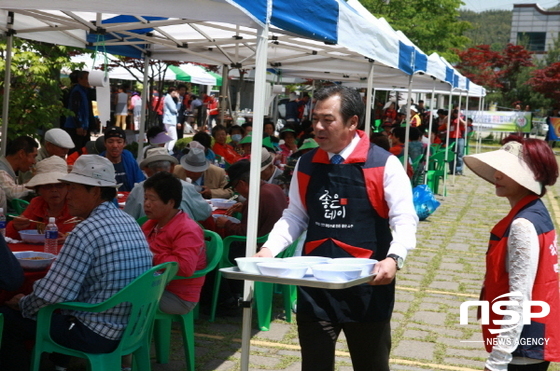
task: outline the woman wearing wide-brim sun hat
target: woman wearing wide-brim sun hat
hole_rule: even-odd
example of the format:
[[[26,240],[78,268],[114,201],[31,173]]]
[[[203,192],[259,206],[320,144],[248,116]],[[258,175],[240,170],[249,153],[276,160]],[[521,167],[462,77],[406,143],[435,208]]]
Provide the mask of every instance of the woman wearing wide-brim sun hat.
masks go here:
[[[68,209],[66,197],[68,190],[68,186],[57,179],[67,175],[67,164],[65,160],[57,156],[51,156],[41,161],[36,164],[35,173],[28,183],[25,184],[27,188],[34,189],[38,196],[34,197],[22,214],[8,223],[6,230],[6,236],[20,240],[19,231],[27,229],[38,229],[42,230],[48,222],[49,217],[54,217],[59,231],[63,236],[74,228],[75,223],[66,223],[68,220],[73,218]],[[43,225],[38,226],[36,222],[38,222]]]
[[[489,320],[483,316],[482,327],[485,347],[490,354],[485,365],[485,370],[539,370],[547,370],[550,362],[560,362],[560,303],[558,269],[558,253],[556,245],[556,234],[552,220],[541,198],[546,192],[545,186],[554,184],[558,176],[558,167],[554,154],[546,142],[538,139],[524,139],[517,135],[506,138],[507,142],[498,150],[464,157],[465,164],[477,175],[495,185],[496,196],[507,198],[511,206],[511,212],[492,229],[486,260],[486,274],[480,299],[492,303],[501,296],[500,300],[512,302],[501,308],[516,312],[520,321],[499,326],[495,320],[508,320],[517,316],[504,316],[489,310]],[[545,307],[533,306],[530,324],[524,324],[523,308],[530,301],[542,301]],[[546,315],[546,305],[551,311]],[[542,318],[537,314],[542,312]]]

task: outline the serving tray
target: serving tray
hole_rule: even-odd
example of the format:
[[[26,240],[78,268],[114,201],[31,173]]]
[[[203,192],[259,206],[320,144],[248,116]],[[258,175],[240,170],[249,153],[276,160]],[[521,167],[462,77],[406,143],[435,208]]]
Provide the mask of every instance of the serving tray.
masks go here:
[[[241,272],[238,267],[220,268],[223,277],[230,279],[243,280],[247,280],[263,282],[311,287],[329,289],[343,289],[369,282],[372,279],[373,275],[360,277],[354,280],[339,282],[334,282],[318,280],[312,276],[306,276],[300,279],[277,277]]]

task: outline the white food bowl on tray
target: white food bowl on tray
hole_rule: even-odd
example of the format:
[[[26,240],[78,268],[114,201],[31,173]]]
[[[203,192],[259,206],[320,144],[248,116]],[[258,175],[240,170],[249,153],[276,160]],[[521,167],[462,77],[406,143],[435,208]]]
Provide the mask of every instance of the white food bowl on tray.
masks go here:
[[[56,255],[48,253],[31,251],[23,251],[21,252],[14,252],[14,254],[18,260],[20,264],[24,270],[43,270],[49,267],[53,261],[56,257]]]
[[[219,209],[228,209],[232,206],[236,204],[236,202],[235,200],[231,200],[218,198],[212,198],[211,200],[212,206],[213,206]]]
[[[231,216],[230,216],[223,214],[214,214],[211,216],[215,219],[219,218],[220,217],[225,217],[233,223],[235,224],[239,224],[240,222],[240,220]]]
[[[284,261],[289,263],[292,264],[303,264],[308,266],[309,267],[316,264],[320,264],[329,262],[332,259],[328,257],[316,256],[295,256],[291,257],[283,258]]]
[[[240,257],[235,259],[238,266],[239,270],[245,273],[260,274],[260,272],[257,266],[257,263],[277,262],[282,260],[276,258],[254,257]]]
[[[312,266],[311,269],[314,277],[319,280],[333,282],[345,282],[350,281],[356,279],[360,277],[362,273],[362,267],[360,266],[349,264],[351,265],[335,264],[318,264]]]
[[[358,266],[362,268],[362,276],[367,276],[371,274],[374,266],[378,261],[374,259],[360,258],[334,258],[327,262],[330,264],[334,264],[353,265]]]
[[[28,230],[23,230],[19,231],[20,236],[23,241],[29,243],[40,244],[44,243],[45,239],[45,234],[43,233],[40,234],[36,229],[30,229]]]
[[[273,262],[257,263],[258,268],[262,275],[277,277],[299,279],[303,278],[308,268],[308,266],[304,264],[288,264],[284,261],[279,262]]]

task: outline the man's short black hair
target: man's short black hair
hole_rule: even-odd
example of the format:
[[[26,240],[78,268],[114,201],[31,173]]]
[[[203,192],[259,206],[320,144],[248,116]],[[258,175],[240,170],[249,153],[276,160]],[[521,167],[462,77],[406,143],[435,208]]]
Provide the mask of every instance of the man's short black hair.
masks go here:
[[[422,135],[421,131],[417,128],[415,127],[411,127],[409,130],[409,137],[410,141],[418,141]]]
[[[211,135],[215,138],[218,132],[221,131],[225,131],[227,135],[227,129],[223,125],[219,125],[219,124],[215,126],[212,129]]]
[[[89,76],[89,71],[81,70],[77,72],[76,77],[76,81],[80,80],[78,79],[83,79],[85,77]]]
[[[340,85],[330,85],[319,90],[313,95],[317,102],[325,100],[335,95],[339,95],[341,99],[341,103],[340,112],[345,122],[355,115],[358,115],[358,127],[361,127],[364,118],[365,108],[362,97],[356,89]]]
[[[235,124],[237,125],[232,125],[229,129],[229,134],[231,135],[234,130],[239,130],[242,136],[243,134],[244,136],[245,132],[244,128],[239,125]]]
[[[199,131],[193,136],[192,140],[195,141],[199,142],[201,144],[207,149],[211,147],[212,139],[212,137],[207,133],[203,131]]]
[[[6,155],[9,156],[14,155],[18,152],[23,149],[26,154],[33,152],[35,148],[38,148],[38,143],[32,138],[28,136],[21,136],[9,142],[6,148]]]
[[[394,128],[392,131],[392,135],[399,139],[400,142],[403,143],[405,142],[406,134],[406,127],[402,127],[401,126]]]
[[[167,204],[170,200],[174,200],[174,209],[178,209],[182,200],[182,186],[181,181],[172,174],[167,172],[159,172],[150,177],[144,182],[143,187],[145,191],[149,189],[154,190],[163,203]]]

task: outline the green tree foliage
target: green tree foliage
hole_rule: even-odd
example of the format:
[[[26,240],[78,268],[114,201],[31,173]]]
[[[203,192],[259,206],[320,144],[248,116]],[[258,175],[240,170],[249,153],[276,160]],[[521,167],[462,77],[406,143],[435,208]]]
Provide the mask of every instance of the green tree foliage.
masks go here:
[[[510,39],[512,16],[512,11],[508,10],[498,10],[486,11],[478,13],[468,10],[459,10],[459,19],[470,23],[473,27],[464,32],[464,36],[468,37],[472,41],[466,46],[471,47],[477,45],[490,45],[490,49],[494,51],[498,51],[505,48]]]
[[[53,127],[67,111],[62,104],[61,98],[62,94],[60,78],[60,72],[63,67],[72,69],[78,66],[69,62],[73,48],[35,42],[14,38],[12,52],[9,112],[8,137],[12,138],[22,135],[36,135],[38,129],[47,129]],[[0,99],[3,99],[5,66],[6,52],[6,40],[0,40],[0,89]],[[0,118],[2,113],[2,107],[0,107]]]
[[[384,17],[395,30],[400,30],[426,54],[436,52],[452,63],[458,60],[455,49],[463,49],[469,41],[464,32],[471,27],[468,22],[459,20],[459,8],[462,4],[462,0],[389,0],[360,0],[363,6],[369,10],[376,17]]]

